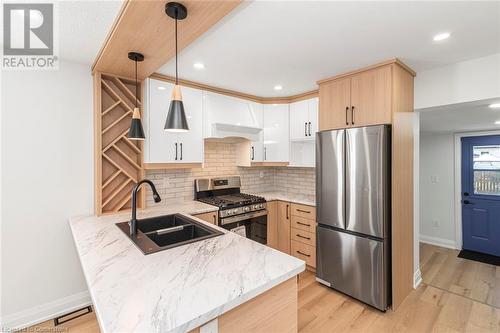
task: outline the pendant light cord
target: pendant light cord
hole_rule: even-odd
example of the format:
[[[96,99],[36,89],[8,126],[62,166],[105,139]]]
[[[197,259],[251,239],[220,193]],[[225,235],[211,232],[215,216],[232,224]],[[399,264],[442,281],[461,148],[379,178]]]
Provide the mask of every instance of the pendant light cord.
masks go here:
[[[136,90],[135,99],[135,106],[137,109],[138,92],[138,86],[137,69],[137,60],[135,60],[135,86]]]
[[[178,49],[177,30],[177,21],[178,13],[176,8],[175,13],[175,57],[176,75],[176,85],[178,85]]]

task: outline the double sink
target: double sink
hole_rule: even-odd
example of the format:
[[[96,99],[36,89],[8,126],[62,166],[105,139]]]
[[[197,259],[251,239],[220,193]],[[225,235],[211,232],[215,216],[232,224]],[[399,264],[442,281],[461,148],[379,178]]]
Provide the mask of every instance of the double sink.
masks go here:
[[[131,240],[144,254],[148,254],[191,243],[203,240],[224,234],[223,232],[199,222],[186,216],[179,214],[172,214],[139,220],[137,224],[138,231],[136,235],[131,236],[129,222],[115,223]]]

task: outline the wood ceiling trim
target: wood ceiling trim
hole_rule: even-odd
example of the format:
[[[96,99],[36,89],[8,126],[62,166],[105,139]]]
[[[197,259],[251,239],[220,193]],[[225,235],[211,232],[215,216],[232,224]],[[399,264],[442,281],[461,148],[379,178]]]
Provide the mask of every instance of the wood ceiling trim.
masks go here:
[[[144,54],[145,60],[138,67],[138,76],[141,80],[149,76],[156,70],[175,56],[174,37],[174,21],[165,14],[164,8],[167,1],[151,0],[125,0],[119,13],[92,67],[93,72],[103,72],[126,77],[134,77],[134,68],[127,56],[128,52],[134,51]],[[183,49],[199,37],[240,4],[241,1],[235,0],[200,1],[190,0],[185,0],[181,2],[188,9],[188,17],[184,20],[178,22],[179,37],[178,42],[179,50]]]
[[[318,95],[318,90],[315,90],[291,96],[283,97],[262,97],[243,93],[231,90],[216,87],[192,81],[179,79],[179,83],[180,85],[197,89],[204,90],[216,93],[234,97],[252,101],[255,102],[265,104],[285,104],[299,101],[319,96]],[[175,83],[175,78],[165,75],[157,73],[153,73],[150,78],[156,79],[171,83]]]
[[[317,85],[342,78],[363,72],[369,70],[384,66],[391,64],[396,64],[400,66],[407,71],[414,77],[416,76],[416,72],[397,58],[393,58],[395,59],[392,59],[375,64],[366,67],[351,71],[338,75],[317,81]]]

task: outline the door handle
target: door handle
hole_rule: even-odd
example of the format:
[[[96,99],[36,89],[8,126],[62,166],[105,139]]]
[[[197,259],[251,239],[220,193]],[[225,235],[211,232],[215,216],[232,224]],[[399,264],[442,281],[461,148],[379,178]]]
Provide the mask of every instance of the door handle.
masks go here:
[[[354,106],[351,106],[352,121],[351,122],[353,126],[355,124],[354,120],[355,118],[354,114],[355,108]]]
[[[463,200],[463,204],[469,205],[470,204],[474,204],[468,200]]]
[[[304,136],[307,136],[307,122],[303,123],[305,124],[304,131]]]
[[[309,136],[311,136],[311,122],[308,123],[309,127]]]
[[[176,142],[175,144],[175,160],[178,160],[178,150],[177,147],[178,149],[178,145]]]
[[[183,145],[184,144],[180,143],[180,160],[184,159],[183,158]]]
[[[349,125],[348,118],[348,112],[349,108],[347,105],[345,112],[346,121],[346,125]]]

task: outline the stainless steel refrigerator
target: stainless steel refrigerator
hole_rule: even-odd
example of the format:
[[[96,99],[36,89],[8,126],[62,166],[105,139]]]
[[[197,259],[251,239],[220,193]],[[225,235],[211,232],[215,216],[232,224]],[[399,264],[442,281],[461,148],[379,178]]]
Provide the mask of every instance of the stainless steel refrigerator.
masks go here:
[[[390,189],[391,179],[390,163],[391,149],[390,125],[381,125],[319,132],[316,138],[316,190],[317,212],[317,265],[316,280],[381,310],[386,310],[391,303],[390,244],[390,229],[391,207]]]

